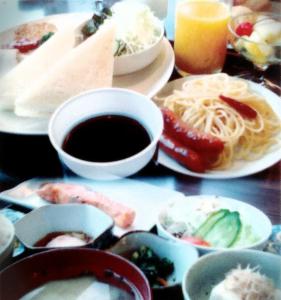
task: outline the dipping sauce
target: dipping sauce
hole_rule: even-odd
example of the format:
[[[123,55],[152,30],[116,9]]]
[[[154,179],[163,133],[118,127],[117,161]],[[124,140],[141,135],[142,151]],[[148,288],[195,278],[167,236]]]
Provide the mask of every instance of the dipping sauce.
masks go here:
[[[87,244],[93,240],[94,239],[82,232],[51,232],[38,241],[33,245],[36,247],[70,247],[83,246]]]
[[[126,116],[116,115],[102,115],[85,120],[73,128],[66,136],[62,145],[62,149],[69,154],[75,157],[86,161],[97,162],[109,162],[121,160],[132,156],[141,151],[149,145],[151,141],[150,137],[146,129],[136,120]]]

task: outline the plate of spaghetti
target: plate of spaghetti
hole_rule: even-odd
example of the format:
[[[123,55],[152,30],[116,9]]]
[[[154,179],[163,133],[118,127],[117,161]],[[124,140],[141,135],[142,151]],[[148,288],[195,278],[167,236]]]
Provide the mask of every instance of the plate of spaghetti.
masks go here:
[[[264,87],[253,82],[219,73],[220,74],[190,76],[169,82],[153,99],[162,110],[164,121],[164,131],[160,141],[160,149],[158,159],[159,163],[177,172],[197,177],[215,179],[235,178],[250,175],[261,171],[273,165],[281,160],[281,100],[277,95]]]

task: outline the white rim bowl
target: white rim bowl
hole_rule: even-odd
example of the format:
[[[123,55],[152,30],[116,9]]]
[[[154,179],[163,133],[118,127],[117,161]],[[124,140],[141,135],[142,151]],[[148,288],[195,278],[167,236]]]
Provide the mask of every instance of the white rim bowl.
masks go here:
[[[163,120],[161,112],[154,102],[147,97],[137,92],[119,88],[104,88],[85,92],[74,97],[59,106],[50,119],[48,131],[51,143],[58,153],[62,161],[75,173],[83,177],[94,179],[111,180],[129,176],[137,172],[141,169],[150,161],[157,150],[156,147],[163,130]],[[93,117],[108,114],[113,114],[127,116],[132,118],[139,122],[148,132],[151,138],[150,144],[144,149],[138,153],[130,157],[121,160],[110,162],[95,162],[85,161],[74,157],[62,150],[62,144],[66,135],[73,127],[81,122]]]
[[[209,254],[203,256],[196,261],[190,269],[186,271],[182,283],[182,290],[185,300],[196,300],[209,299],[209,294],[214,286],[224,279],[226,274],[232,269],[241,265],[242,269],[248,266],[252,268],[259,266],[261,274],[264,274],[272,280],[277,288],[281,289],[280,274],[281,257],[273,254],[255,250],[251,250],[242,250],[222,251]]]
[[[242,201],[237,200],[230,198],[211,195],[199,195],[195,196],[187,196],[186,199],[180,199],[174,202],[180,211],[183,206],[187,207],[191,205],[197,201],[204,201],[213,200],[223,204],[225,203],[225,207],[230,209],[231,211],[235,210],[243,214],[244,220],[246,219],[246,225],[251,225],[253,228],[253,232],[261,238],[258,241],[250,245],[225,248],[208,247],[196,245],[191,244],[196,247],[202,255],[203,254],[215,251],[223,250],[228,251],[242,249],[255,249],[262,250],[265,246],[272,232],[272,224],[270,220],[262,211],[251,205]],[[188,243],[176,237],[164,228],[160,219],[163,212],[168,211],[169,206],[165,206],[160,212],[157,219],[157,229],[159,235],[183,243]]]
[[[114,76],[124,75],[138,71],[146,67],[152,63],[156,59],[160,53],[163,46],[164,29],[164,25],[159,22],[161,31],[161,33],[157,40],[142,51],[136,53],[123,55],[114,57]]]
[[[104,235],[112,230],[114,223],[112,218],[102,211],[92,205],[82,204],[71,204],[55,204],[45,205],[34,210],[33,210],[27,214],[15,224],[16,237],[29,249],[34,250],[46,250],[54,247],[40,246],[36,246],[34,245],[48,234],[55,232],[81,232],[89,236],[93,239],[82,247],[91,245],[95,246],[99,244]]]

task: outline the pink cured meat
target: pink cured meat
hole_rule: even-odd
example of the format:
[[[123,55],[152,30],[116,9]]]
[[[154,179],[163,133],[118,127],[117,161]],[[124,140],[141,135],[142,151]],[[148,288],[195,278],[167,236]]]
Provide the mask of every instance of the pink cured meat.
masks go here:
[[[95,206],[103,211],[112,217],[117,225],[123,228],[127,228],[132,224],[135,218],[135,211],[132,209],[122,204],[113,201],[104,195],[100,193],[93,191],[89,190],[85,187],[78,185],[74,184],[60,183],[49,183],[44,185],[36,192],[40,197],[47,201],[58,204],[73,203],[84,203]]]

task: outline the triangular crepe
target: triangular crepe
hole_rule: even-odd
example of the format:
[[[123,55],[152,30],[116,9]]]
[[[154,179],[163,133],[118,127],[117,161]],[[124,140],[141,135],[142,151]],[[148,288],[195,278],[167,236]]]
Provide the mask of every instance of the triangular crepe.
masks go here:
[[[113,67],[114,63],[113,50],[115,35],[115,26],[112,22],[107,22],[101,26],[97,32],[68,53],[63,59],[56,64],[42,77],[34,83],[33,87],[25,91],[23,95],[16,100],[15,107],[15,113],[20,116],[37,117],[45,116],[50,114],[62,103],[71,97],[89,89],[108,87],[112,86]]]
[[[74,47],[76,43],[76,35],[75,30],[78,26],[73,24],[72,26],[59,30],[47,41],[37,49],[29,56],[7,73],[0,79],[0,109],[13,109],[15,100],[18,97],[23,93],[26,88],[32,87],[37,79],[41,76],[55,63]]]
[[[0,77],[4,76],[7,73],[14,67],[17,65],[17,49],[0,49]]]

